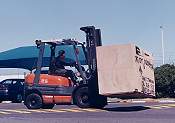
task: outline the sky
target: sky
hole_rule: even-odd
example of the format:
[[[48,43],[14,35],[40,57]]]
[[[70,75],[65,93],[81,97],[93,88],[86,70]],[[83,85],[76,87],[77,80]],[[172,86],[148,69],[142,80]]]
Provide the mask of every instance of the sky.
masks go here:
[[[78,29],[83,26],[93,25],[97,28],[100,28],[102,32],[102,37],[103,45],[109,45],[120,44],[133,43],[146,50],[154,55],[156,64],[161,64],[162,57],[161,46],[161,33],[160,26],[163,26],[164,30],[165,61],[167,63],[173,63],[175,60],[175,41],[174,43],[175,35],[175,13],[174,15],[175,7],[175,0],[0,0],[0,52],[14,48],[23,46],[34,45],[34,39],[76,38],[76,39],[84,42],[85,38],[85,34]]]

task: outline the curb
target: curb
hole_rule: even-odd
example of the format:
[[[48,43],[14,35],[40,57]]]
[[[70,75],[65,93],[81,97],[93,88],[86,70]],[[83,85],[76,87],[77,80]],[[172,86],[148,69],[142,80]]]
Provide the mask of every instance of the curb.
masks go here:
[[[108,103],[175,103],[175,99],[133,99],[125,100],[115,99],[117,100],[114,99],[110,100],[109,98]]]
[[[174,103],[175,101],[175,100],[161,100],[158,102],[163,103]]]
[[[11,101],[2,101],[3,104],[12,103]]]
[[[2,104],[5,104],[12,103],[12,101],[2,101]],[[25,101],[20,102],[23,103]]]

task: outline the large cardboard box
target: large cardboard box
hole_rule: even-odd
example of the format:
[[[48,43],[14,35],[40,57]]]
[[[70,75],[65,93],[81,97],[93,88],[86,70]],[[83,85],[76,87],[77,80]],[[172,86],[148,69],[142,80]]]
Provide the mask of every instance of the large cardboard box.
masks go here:
[[[99,92],[101,95],[114,96],[121,98],[146,97],[155,96],[155,83],[154,74],[153,63],[153,59],[152,55],[136,46],[133,44],[124,44],[126,45],[121,45],[103,46],[97,47],[97,60],[98,78]]]

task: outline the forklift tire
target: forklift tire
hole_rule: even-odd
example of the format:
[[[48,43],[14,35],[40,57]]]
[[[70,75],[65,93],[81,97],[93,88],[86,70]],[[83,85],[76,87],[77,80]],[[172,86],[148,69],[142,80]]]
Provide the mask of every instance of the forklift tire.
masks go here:
[[[74,94],[74,102],[78,107],[83,108],[90,108],[90,105],[88,91],[88,87],[82,87],[78,89],[77,89],[75,93]]]
[[[46,109],[52,109],[53,108],[55,104],[43,104],[41,108]]]
[[[26,101],[25,104],[28,109],[40,109],[42,106],[42,98],[37,94],[33,93],[31,94],[26,97]]]
[[[92,106],[93,108],[102,109],[107,105],[107,97],[103,96],[101,96],[99,95],[96,99],[96,103],[93,105]]]

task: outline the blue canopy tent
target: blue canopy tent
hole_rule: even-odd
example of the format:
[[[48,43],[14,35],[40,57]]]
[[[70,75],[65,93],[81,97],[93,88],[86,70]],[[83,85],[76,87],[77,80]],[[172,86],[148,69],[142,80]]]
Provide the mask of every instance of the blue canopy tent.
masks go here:
[[[0,53],[0,68],[21,68],[25,69],[32,70],[35,68],[36,68],[38,53],[39,55],[39,48],[38,50],[36,46],[28,46],[24,47],[21,47],[13,49],[6,51]],[[66,61],[69,62],[73,60],[75,61],[75,55],[73,51],[73,47],[71,46],[58,46],[56,49],[56,54],[57,56],[57,51],[61,50],[65,50],[66,54]],[[46,45],[44,54],[44,58],[42,66],[44,67],[48,67],[50,63],[50,49],[49,45]],[[80,51],[78,56],[81,63],[82,64],[86,64],[85,56],[84,55],[83,51],[81,47],[79,47],[79,51]]]

